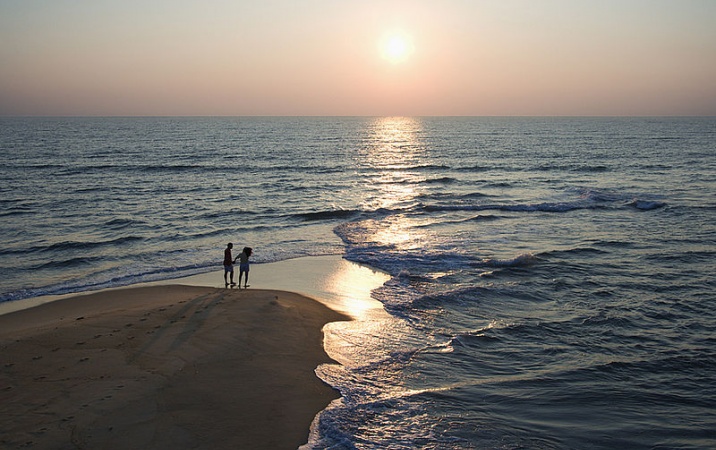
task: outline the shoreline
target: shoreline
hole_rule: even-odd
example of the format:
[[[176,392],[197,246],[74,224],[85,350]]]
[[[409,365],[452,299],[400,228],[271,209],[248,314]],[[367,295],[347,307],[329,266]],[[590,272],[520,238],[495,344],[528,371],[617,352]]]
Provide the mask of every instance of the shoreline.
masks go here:
[[[15,447],[24,445],[55,449],[73,443],[94,448],[297,448],[307,442],[314,418],[340,394],[317,377],[314,370],[321,364],[336,364],[324,337],[325,324],[366,319],[385,313],[380,303],[370,298],[370,291],[383,283],[389,276],[335,256],[301,258],[252,267],[250,289],[225,289],[220,271],[185,278],[73,295],[0,315],[0,348],[3,368],[0,391],[0,444]]]
[[[121,289],[79,296],[0,316],[0,344],[3,356],[2,389],[0,393],[0,443],[11,448],[34,445],[43,448],[62,448],[71,444],[95,448],[295,448],[307,442],[310,426],[316,414],[340,395],[314,375],[317,365],[335,362],[324,352],[322,327],[328,323],[350,319],[305,296],[278,290],[250,290],[246,291],[171,285]]]
[[[334,309],[352,315],[354,307],[346,304],[358,302],[363,303],[360,309],[373,308],[382,310],[382,304],[372,299],[370,292],[381,285],[390,278],[387,274],[371,267],[345,260],[341,255],[325,255],[321,256],[307,256],[267,263],[256,263],[251,265],[251,289],[276,289],[302,294],[319,301]],[[74,297],[139,287],[178,285],[224,288],[223,269],[216,270],[189,276],[149,282],[141,282],[129,285],[63,294],[38,296],[17,300],[0,302],[0,316],[7,314]]]

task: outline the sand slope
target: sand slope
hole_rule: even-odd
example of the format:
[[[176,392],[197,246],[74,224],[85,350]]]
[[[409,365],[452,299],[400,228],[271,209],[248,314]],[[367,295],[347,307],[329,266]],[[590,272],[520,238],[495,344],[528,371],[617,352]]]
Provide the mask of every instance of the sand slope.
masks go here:
[[[295,448],[306,441],[312,418],[338,394],[318,379],[313,372],[317,365],[331,361],[322,349],[322,325],[347,318],[306,297],[282,291],[236,290],[181,286],[156,286],[110,291],[58,301],[0,317],[0,443],[3,448],[179,449]]]

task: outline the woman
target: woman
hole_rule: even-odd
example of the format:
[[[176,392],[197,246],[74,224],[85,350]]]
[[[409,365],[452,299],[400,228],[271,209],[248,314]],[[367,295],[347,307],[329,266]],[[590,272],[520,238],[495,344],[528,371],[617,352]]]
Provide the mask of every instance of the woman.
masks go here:
[[[240,288],[242,276],[245,274],[244,286],[245,288],[249,287],[248,283],[249,271],[249,258],[252,253],[252,248],[244,247],[243,251],[235,258],[240,260],[239,269],[239,275],[238,284]]]

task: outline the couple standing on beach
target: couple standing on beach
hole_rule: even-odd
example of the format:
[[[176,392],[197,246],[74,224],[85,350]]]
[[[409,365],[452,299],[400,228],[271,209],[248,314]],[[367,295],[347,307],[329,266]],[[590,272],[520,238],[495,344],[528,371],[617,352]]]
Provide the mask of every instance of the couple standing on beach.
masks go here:
[[[239,267],[239,277],[238,284],[240,288],[242,276],[245,274],[244,288],[248,288],[249,266],[249,258],[252,253],[252,248],[248,247],[244,247],[243,251],[235,258],[233,260],[231,251],[233,247],[233,243],[228,243],[224,253],[224,274],[225,286],[237,286],[234,282],[234,264],[238,258],[240,262]],[[227,274],[230,274],[230,280],[227,280]]]

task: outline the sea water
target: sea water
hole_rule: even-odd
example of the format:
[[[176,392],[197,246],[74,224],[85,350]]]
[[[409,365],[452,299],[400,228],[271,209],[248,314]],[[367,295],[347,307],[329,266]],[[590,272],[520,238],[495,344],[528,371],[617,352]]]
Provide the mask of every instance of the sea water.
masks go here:
[[[253,246],[255,264],[331,253],[387,272],[391,278],[372,295],[386,310],[378,319],[328,325],[326,339],[340,365],[321,365],[316,373],[343,394],[316,418],[308,448],[716,448],[716,118],[4,118],[0,120],[0,236],[0,301],[9,302],[41,295],[70,293],[179,277],[217,269],[227,242]]]

